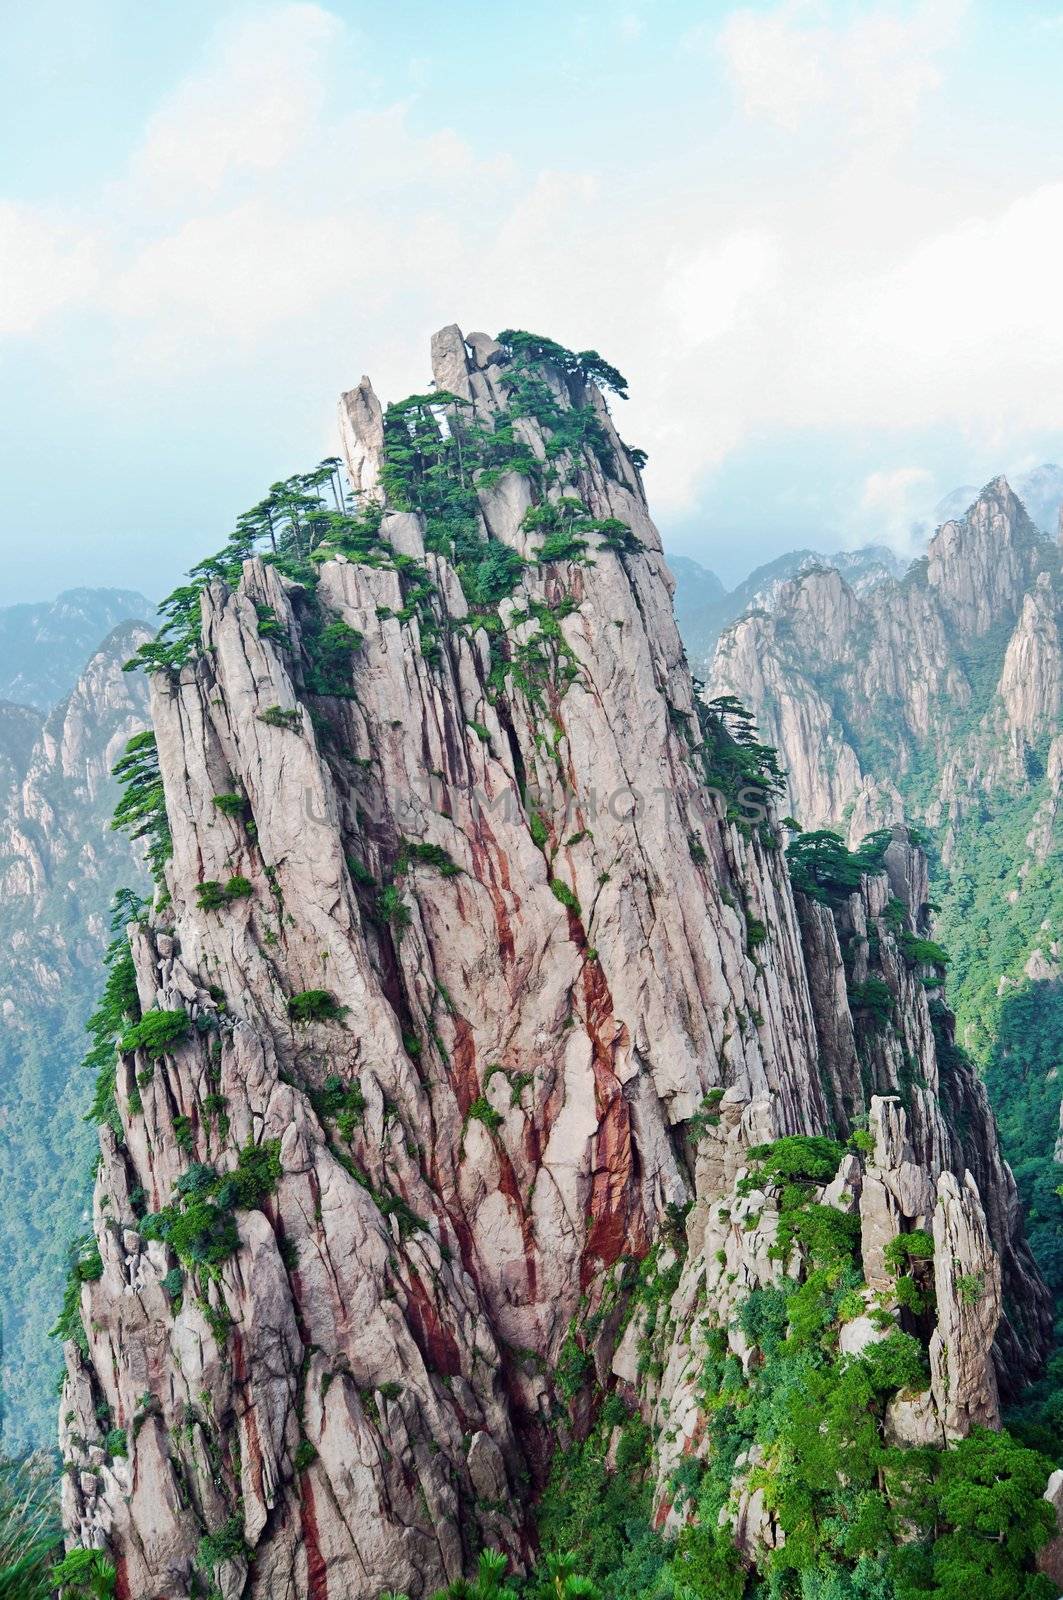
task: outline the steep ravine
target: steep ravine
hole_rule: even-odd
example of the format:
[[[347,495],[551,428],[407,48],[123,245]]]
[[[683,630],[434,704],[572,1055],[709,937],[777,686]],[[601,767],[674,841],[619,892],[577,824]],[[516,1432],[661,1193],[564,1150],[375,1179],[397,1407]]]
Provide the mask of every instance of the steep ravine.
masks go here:
[[[200,627],[157,649],[151,706],[171,850],[151,913],[129,928],[137,998],[128,993],[92,1208],[95,1241],[74,1281],[60,1415],[68,1539],[109,1553],[119,1596],[423,1597],[472,1569],[482,1544],[504,1551],[519,1572],[536,1559],[538,1501],[559,1461],[602,1440],[601,1468],[650,1479],[656,1539],[699,1517],[714,1562],[765,1570],[797,1545],[788,1484],[806,1470],[773,1445],[757,1406],[773,1362],[800,1347],[797,1301],[820,1318],[806,1361],[810,1393],[832,1374],[868,1385],[856,1408],[882,1446],[943,1445],[999,1418],[1000,1398],[1038,1373],[1049,1313],[983,1093],[952,1041],[937,970],[924,957],[926,865],[904,836],[884,838],[855,889],[795,897],[768,800],[770,770],[697,703],[671,610],[671,585],[633,454],[620,441],[598,385],[623,386],[601,359],[508,335],[504,344],[449,327],[432,339],[433,392],[384,413],[366,379],[341,402],[341,432],[354,509],[280,510],[202,576]],[[742,1451],[718,1431],[737,1385],[754,1403]],[[878,1487],[887,1521],[903,1509]]]

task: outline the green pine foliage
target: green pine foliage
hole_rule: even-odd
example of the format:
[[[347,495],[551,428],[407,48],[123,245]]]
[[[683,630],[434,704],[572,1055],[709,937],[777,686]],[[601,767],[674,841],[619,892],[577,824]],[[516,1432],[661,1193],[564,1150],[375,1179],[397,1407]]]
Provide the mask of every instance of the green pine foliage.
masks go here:
[[[288,1002],[288,1014],[293,1021],[302,1025],[314,1022],[341,1021],[347,1010],[330,991],[318,988],[303,991],[291,997]]]
[[[128,742],[123,755],[113,768],[113,774],[123,789],[114,813],[112,827],[127,832],[134,841],[146,840],[146,860],[157,885],[162,886],[165,864],[172,853],[172,842],[165,806],[165,795],[159,767],[155,733],[147,731],[134,735]]]
[[[165,1241],[185,1268],[205,1270],[208,1277],[239,1248],[239,1237],[234,1214],[236,1210],[260,1209],[275,1190],[281,1174],[279,1139],[257,1144],[249,1143],[241,1150],[235,1170],[220,1175],[206,1163],[193,1163],[177,1181],[172,1202],[161,1211],[144,1217],[139,1227],[144,1238]],[[183,1281],[171,1277],[168,1292],[175,1297],[183,1291]]]
[[[785,788],[785,777],[779,766],[776,749],[758,742],[752,716],[735,696],[718,696],[707,704],[699,696],[695,706],[700,732],[699,752],[705,784],[725,797],[728,819],[748,830],[751,818],[759,812],[761,821],[766,821],[767,808]]]
[[[170,1053],[188,1038],[191,1027],[191,1020],[186,1011],[151,1009],[124,1031],[119,1041],[119,1048],[124,1055],[141,1049],[150,1060],[156,1060]]]

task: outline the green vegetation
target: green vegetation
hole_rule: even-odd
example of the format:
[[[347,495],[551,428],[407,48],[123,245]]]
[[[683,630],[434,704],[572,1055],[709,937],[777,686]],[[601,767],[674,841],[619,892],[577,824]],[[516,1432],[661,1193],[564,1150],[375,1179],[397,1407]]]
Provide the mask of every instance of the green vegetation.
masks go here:
[[[567,378],[575,378],[581,385],[592,381],[605,391],[614,393],[624,400],[628,398],[628,385],[625,378],[596,352],[592,350],[574,353],[550,339],[521,330],[507,329],[498,334],[498,341],[512,354],[516,369],[522,370],[546,364]]]
[[[308,1094],[318,1118],[334,1120],[343,1141],[349,1142],[362,1122],[365,1108],[365,1099],[357,1079],[347,1085],[337,1074],[326,1077],[320,1089],[311,1088]]]
[[[164,1210],[144,1217],[139,1225],[143,1237],[166,1242],[186,1268],[206,1270],[208,1276],[238,1249],[239,1237],[233,1211],[261,1208],[278,1183],[281,1173],[279,1140],[256,1144],[250,1143],[241,1150],[236,1168],[230,1173],[221,1174],[205,1163],[193,1163],[177,1181],[174,1198]],[[171,1279],[169,1293],[183,1291],[183,1284]]]
[[[229,878],[224,885],[214,880],[206,880],[197,885],[196,893],[198,908],[206,911],[221,909],[235,900],[250,897],[254,891],[250,882],[246,877],[237,875]]]
[[[64,1600],[110,1600],[116,1593],[117,1572],[103,1552],[96,1550],[74,1549],[52,1567],[50,1578]],[[51,1591],[40,1590],[41,1598]]]
[[[757,741],[752,715],[735,696],[718,696],[707,705],[699,696],[695,706],[700,732],[700,742],[697,747],[706,786],[724,796],[729,820],[748,830],[752,818],[763,822],[765,807],[785,789],[785,778],[779,766],[775,749]]]
[[[172,841],[166,812],[164,791],[158,760],[155,733],[147,731],[134,735],[128,742],[123,755],[113,768],[113,774],[123,789],[113,816],[111,827],[127,832],[133,841],[146,840],[146,860],[157,885],[162,886],[165,864],[172,853]]]
[[[551,891],[556,899],[571,912],[578,916],[581,914],[580,903],[574,891],[562,880],[555,878],[550,883]]]
[[[444,877],[456,877],[462,870],[442,847],[426,842],[418,843],[403,839],[394,868],[396,875],[404,876],[414,864],[433,869]]]
[[[342,620],[324,621],[318,608],[316,604],[304,608],[302,631],[303,643],[308,660],[305,676],[306,690],[312,694],[353,699],[352,665],[354,657],[363,644],[363,636]]]
[[[756,1164],[763,1178],[803,1180],[823,1185],[830,1182],[836,1174],[845,1153],[843,1146],[831,1137],[796,1135],[781,1138],[772,1144],[751,1147],[748,1153],[749,1160]]]
[[[0,1459],[0,1595],[6,1600],[49,1600],[53,1592],[50,1576],[54,1553],[60,1548],[54,1475],[50,1464],[38,1456],[21,1462]]]
[[[955,851],[947,869],[935,862],[935,891],[941,903],[936,932],[952,953],[950,999],[956,1010],[958,1030],[981,1071],[1000,1127],[1001,1139],[1027,1211],[1027,1234],[1042,1271],[1057,1298],[1063,1294],[1063,1205],[1054,1153],[1059,1123],[1059,1064],[1063,1056],[1063,984],[1051,977],[1028,977],[1025,968],[1034,949],[1048,954],[1051,942],[1063,938],[1063,836],[1057,823],[1044,861],[1030,860],[1027,843],[1036,810],[1048,798],[1047,780],[1039,779],[1026,794],[1001,794],[980,806],[955,829]],[[1017,869],[1026,861],[1030,868],[1020,880]]]
[[[213,805],[222,814],[232,818],[241,817],[246,813],[247,803],[243,796],[235,793],[213,795]]]
[[[346,1014],[348,1008],[341,1005],[330,991],[318,988],[300,992],[289,999],[287,1008],[289,1016],[293,1021],[302,1024],[320,1021],[341,1021]]]
[[[123,1054],[142,1049],[151,1061],[172,1053],[174,1048],[186,1040],[191,1029],[191,1021],[186,1011],[154,1009],[146,1013],[123,1033],[119,1042],[119,1048]]]
[[[220,1527],[202,1538],[198,1548],[198,1562],[209,1573],[226,1561],[247,1560],[251,1553],[244,1537],[244,1525],[242,1516],[234,1514]]]
[[[274,704],[259,715],[258,720],[271,727],[286,729],[290,731],[301,732],[303,725],[302,713],[296,708],[286,709]]]
[[[485,1096],[481,1094],[470,1104],[466,1117],[466,1123],[470,1120],[478,1120],[490,1131],[494,1131],[503,1124],[503,1116],[495,1110]]]
[[[883,830],[865,837],[856,852],[849,851],[839,835],[830,830],[798,833],[785,850],[793,887],[821,902],[837,899],[859,890],[862,876],[882,871],[885,849],[892,837],[892,830]]]

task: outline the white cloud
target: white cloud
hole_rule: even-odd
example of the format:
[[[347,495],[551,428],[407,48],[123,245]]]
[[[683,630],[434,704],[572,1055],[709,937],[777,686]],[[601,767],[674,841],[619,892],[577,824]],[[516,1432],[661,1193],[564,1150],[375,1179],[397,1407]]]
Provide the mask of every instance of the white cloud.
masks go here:
[[[836,27],[814,20],[821,9],[796,1],[768,11],[740,10],[731,15],[720,32],[718,42],[733,87],[747,116],[766,119],[789,131],[826,118],[842,119],[857,139],[897,136],[909,126],[922,99],[942,81],[934,58],[954,37],[966,0],[928,0],[904,15],[880,6],[866,6],[846,25]]]
[[[757,303],[762,296],[774,292],[777,284],[777,247],[774,238],[758,232],[736,232],[719,241],[712,241],[683,253],[674,253],[665,271],[661,292],[661,307],[684,332],[684,338],[695,344],[707,344],[734,328],[744,308]]]
[[[338,17],[314,4],[296,4],[263,9],[216,30],[205,69],[182,83],[150,119],[132,170],[162,200],[173,202],[216,194],[234,176],[275,171],[292,153],[314,122],[319,100],[319,81],[328,50],[343,30]]]
[[[428,333],[451,319],[470,327],[530,326],[581,348],[594,343],[632,379],[632,402],[617,408],[622,433],[649,450],[653,501],[664,518],[695,508],[702,479],[734,449],[774,433],[962,427],[986,442],[986,475],[1015,454],[1024,430],[1063,425],[1063,306],[1054,281],[1063,248],[1063,185],[1029,183],[1029,193],[1005,198],[975,176],[958,196],[943,179],[925,183],[914,133],[920,107],[948,84],[949,48],[961,6],[925,3],[903,12],[868,4],[832,28],[817,10],[795,5],[732,13],[710,43],[709,61],[724,66],[749,124],[724,150],[648,148],[645,164],[609,166],[608,150],[583,140],[572,168],[525,169],[507,153],[507,129],[488,126],[474,142],[404,102],[380,108],[335,63],[349,39],[337,17],[313,4],[255,8],[210,44],[202,68],[160,105],[126,171],[115,176],[80,235],[25,207],[0,206],[0,269],[9,283],[0,332],[29,333],[77,302],[111,318],[115,370],[208,383],[230,363],[272,387],[314,381],[339,388],[369,369],[390,398],[424,381]],[[897,540],[923,485],[918,466],[870,477],[852,514]],[[802,140],[799,169],[787,158]]]
[[[73,304],[87,301],[99,279],[99,247],[95,238],[49,219],[43,212],[10,202],[0,202],[0,335],[25,335],[33,333],[51,316]]]
[[[936,498],[934,474],[925,468],[914,465],[870,473],[864,483],[854,535],[854,543],[862,543],[869,539],[885,542],[902,554],[913,555],[920,547],[928,529],[927,515]]]

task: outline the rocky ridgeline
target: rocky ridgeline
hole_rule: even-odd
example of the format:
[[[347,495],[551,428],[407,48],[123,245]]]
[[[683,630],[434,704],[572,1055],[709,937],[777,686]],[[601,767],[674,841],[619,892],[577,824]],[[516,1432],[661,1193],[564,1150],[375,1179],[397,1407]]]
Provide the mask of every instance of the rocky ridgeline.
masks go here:
[[[700,711],[672,616],[669,578],[635,464],[585,366],[537,359],[451,326],[433,338],[434,395],[386,415],[366,379],[340,405],[344,455],[368,534],[316,549],[316,585],[257,557],[203,589],[201,650],[152,682],[152,709],[172,852],[152,915],[129,930],[139,1004],[131,1002],[93,1199],[94,1254],[76,1279],[61,1415],[64,1515],[70,1540],[110,1552],[120,1595],[376,1597],[387,1589],[421,1597],[470,1569],[483,1542],[525,1566],[534,1547],[534,1502],[556,1450],[585,1435],[608,1396],[649,1427],[658,1526],[682,1523],[681,1468],[713,1455],[706,1358],[735,1361],[754,1384],[761,1361],[742,1315],[754,1294],[845,1256],[859,1282],[836,1321],[840,1357],[902,1349],[924,1361],[882,1384],[881,1427],[896,1442],[942,1444],[999,1419],[999,1398],[1038,1370],[1049,1316],[981,1089],[951,1043],[950,1019],[925,951],[925,864],[900,835],[849,893],[795,898],[761,780],[720,786],[717,770],[743,771],[723,723]],[[757,1446],[735,1461],[722,1519],[750,1562],[783,1539]],[[346,642],[346,680],[320,692],[321,640]],[[454,537],[438,492],[442,458],[465,519]]]
[[[962,520],[946,522],[903,580],[886,579],[858,595],[837,570],[824,568],[796,578],[777,596],[772,614],[757,612],[740,619],[720,640],[708,677],[708,694],[740,692],[788,774],[791,813],[807,828],[847,821],[851,839],[904,816],[900,787],[929,749],[941,775],[925,814],[931,822],[955,820],[993,785],[1023,781],[1025,754],[1057,729],[1060,705],[1059,546],[1038,534],[1005,480],[999,477],[984,489]],[[1049,759],[1055,770],[1063,769],[1063,742],[1053,736]]]

